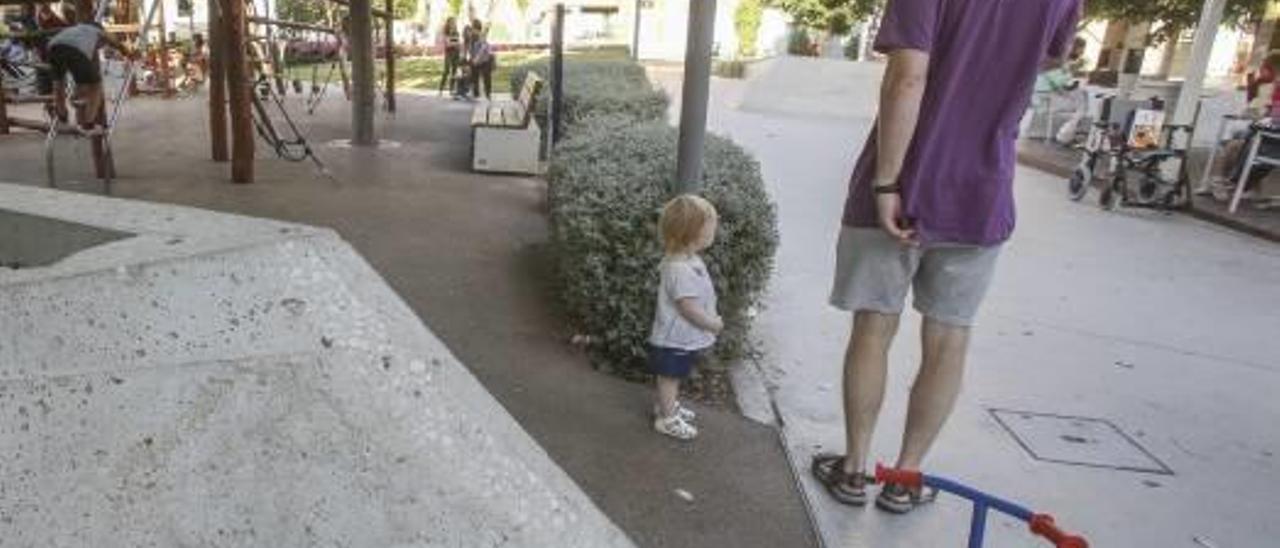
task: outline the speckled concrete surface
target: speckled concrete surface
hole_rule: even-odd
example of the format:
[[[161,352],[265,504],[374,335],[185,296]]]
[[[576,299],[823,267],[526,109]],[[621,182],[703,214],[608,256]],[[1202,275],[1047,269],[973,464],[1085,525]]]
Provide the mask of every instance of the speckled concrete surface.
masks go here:
[[[48,267],[0,271],[0,546],[625,546],[631,543],[564,474],[353,250],[330,230],[201,211],[0,184],[2,208],[136,234],[86,250]]]

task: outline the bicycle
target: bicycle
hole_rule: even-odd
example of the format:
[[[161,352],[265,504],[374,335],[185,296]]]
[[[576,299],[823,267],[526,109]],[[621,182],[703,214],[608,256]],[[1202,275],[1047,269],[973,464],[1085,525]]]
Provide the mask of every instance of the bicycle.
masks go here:
[[[1121,100],[1113,97],[1105,100],[1102,114],[1092,127],[1086,143],[1080,147],[1083,156],[1068,181],[1068,195],[1074,201],[1081,201],[1098,178],[1100,164],[1106,159],[1108,176],[1100,188],[1099,203],[1105,210],[1113,210],[1116,206],[1143,207],[1170,210],[1185,206],[1189,202],[1190,190],[1186,167],[1186,148],[1178,143],[1188,143],[1193,127],[1189,125],[1138,124],[1139,118],[1154,112],[1163,117],[1163,102],[1157,99],[1138,101]],[[1170,162],[1177,162],[1171,170]]]

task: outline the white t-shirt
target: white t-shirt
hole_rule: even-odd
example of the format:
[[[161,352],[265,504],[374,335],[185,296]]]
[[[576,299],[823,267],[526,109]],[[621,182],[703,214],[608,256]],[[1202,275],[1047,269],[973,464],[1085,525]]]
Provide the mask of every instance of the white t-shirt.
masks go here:
[[[697,255],[686,258],[665,257],[660,266],[660,280],[655,317],[649,341],[653,346],[683,350],[701,350],[712,346],[716,340],[715,335],[696,326],[682,316],[677,307],[677,301],[684,298],[693,298],[699,308],[712,317],[719,317],[717,310],[717,298],[711,278],[703,261]]]

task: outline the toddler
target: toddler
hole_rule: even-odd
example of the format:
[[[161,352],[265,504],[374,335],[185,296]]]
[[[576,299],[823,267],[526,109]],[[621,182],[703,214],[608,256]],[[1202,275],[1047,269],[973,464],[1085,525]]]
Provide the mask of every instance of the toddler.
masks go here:
[[[692,195],[682,195],[668,202],[662,212],[659,224],[666,255],[660,263],[660,280],[655,317],[650,337],[649,365],[656,378],[656,399],[654,411],[654,429],[660,433],[683,440],[693,439],[698,434],[694,424],[695,414],[677,401],[681,381],[688,377],[700,353],[712,346],[723,327],[723,322],[717,312],[717,297],[705,264],[698,255],[714,242],[719,218],[713,206],[705,199]]]

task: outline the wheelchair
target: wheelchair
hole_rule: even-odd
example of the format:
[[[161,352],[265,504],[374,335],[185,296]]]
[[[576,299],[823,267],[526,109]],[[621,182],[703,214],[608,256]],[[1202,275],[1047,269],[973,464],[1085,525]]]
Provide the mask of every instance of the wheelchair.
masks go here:
[[[1190,189],[1186,164],[1186,150],[1194,126],[1163,124],[1164,104],[1160,99],[1128,100],[1111,97],[1103,100],[1101,114],[1092,126],[1085,143],[1078,147],[1082,152],[1081,159],[1068,181],[1068,196],[1074,201],[1081,201],[1087,194],[1091,186],[1099,186],[1099,204],[1107,211],[1119,206],[1152,208],[1170,210],[1184,207],[1189,203]],[[1138,123],[1150,118],[1154,112],[1161,123],[1155,124]]]

